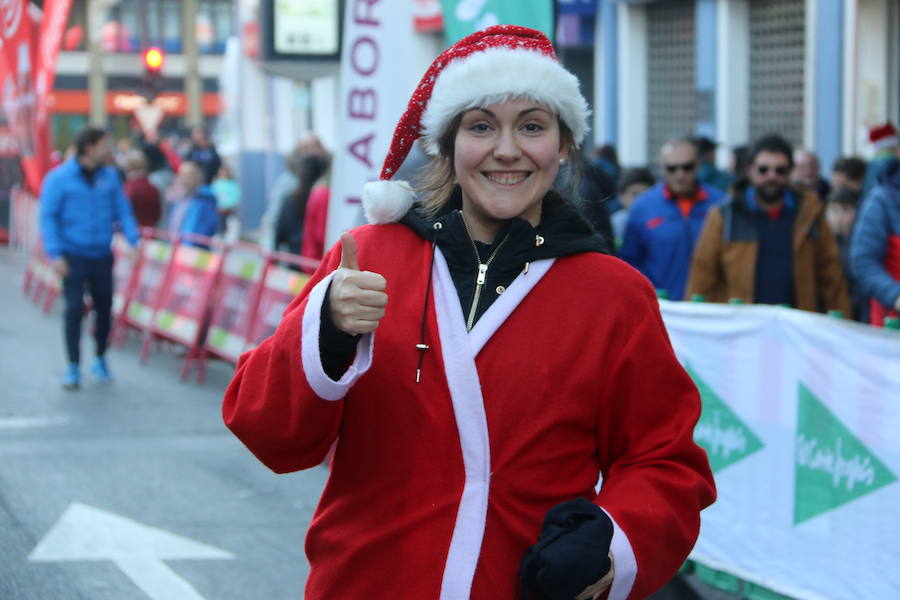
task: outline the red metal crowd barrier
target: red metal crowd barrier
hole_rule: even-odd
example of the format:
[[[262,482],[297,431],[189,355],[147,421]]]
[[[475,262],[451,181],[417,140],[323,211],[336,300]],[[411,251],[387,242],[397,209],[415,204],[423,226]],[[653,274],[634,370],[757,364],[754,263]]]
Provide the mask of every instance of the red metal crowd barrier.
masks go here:
[[[175,237],[161,230],[144,228],[138,249],[134,251],[120,235],[113,242],[114,264],[113,273],[114,285],[112,342],[121,347],[129,330],[138,332],[143,338],[140,360],[146,362],[155,343],[166,341],[184,348],[185,356],[181,377],[185,381],[196,366],[198,382],[203,382],[208,358],[217,358],[236,364],[241,354],[257,345],[274,332],[286,306],[303,288],[312,272],[318,267],[319,260],[278,252],[267,252],[257,246],[243,243],[227,244],[215,238],[191,235]],[[24,293],[48,312],[60,293],[60,281],[37,244],[29,261],[24,283]]]
[[[210,311],[210,299],[221,271],[219,265],[226,246],[218,240],[196,236],[178,238],[175,242],[162,284],[156,291],[152,316],[146,330],[141,355],[141,362],[146,363],[153,341],[166,340],[186,347],[187,351],[181,378],[186,378],[205,336],[208,315]]]
[[[269,255],[264,279],[255,306],[256,312],[247,333],[248,347],[254,347],[273,334],[287,305],[303,288],[309,280],[310,276],[303,272],[313,266],[318,266],[318,261],[281,252],[274,252]]]
[[[18,187],[13,187],[11,191],[10,216],[10,245],[20,249],[29,254],[40,245],[38,220],[39,214],[38,199],[30,193]]]
[[[271,324],[277,314],[276,327],[286,306],[303,288],[310,278],[301,269],[313,272],[318,266],[319,260],[278,252],[267,253],[256,247],[244,245],[233,245],[226,249],[217,280],[216,291],[209,319],[209,331],[197,353],[198,381],[202,382],[205,374],[205,361],[207,356],[214,356],[236,364],[240,354],[257,345],[275,331]]]
[[[46,313],[50,311],[56,299],[60,296],[62,287],[61,279],[51,265],[50,261],[39,244],[32,249],[28,261],[23,286],[24,293],[37,305],[41,305],[42,311]]]

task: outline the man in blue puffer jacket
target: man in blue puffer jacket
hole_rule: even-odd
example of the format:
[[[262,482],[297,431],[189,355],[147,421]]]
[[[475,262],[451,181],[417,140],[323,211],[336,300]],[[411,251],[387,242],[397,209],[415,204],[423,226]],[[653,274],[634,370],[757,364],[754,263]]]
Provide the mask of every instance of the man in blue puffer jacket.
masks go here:
[[[66,306],[64,316],[65,338],[69,364],[62,385],[67,389],[78,389],[80,382],[80,339],[84,305],[83,297],[86,283],[90,291],[96,316],[95,326],[96,356],[90,370],[100,381],[110,381],[111,377],[104,357],[110,330],[113,286],[112,275],[113,258],[111,244],[114,231],[119,228],[134,247],[139,239],[137,225],[117,171],[108,164],[111,154],[110,142],[104,130],[88,126],[76,137],[76,156],[49,172],[43,182],[40,199],[40,225],[44,249],[55,271],[62,277]]]

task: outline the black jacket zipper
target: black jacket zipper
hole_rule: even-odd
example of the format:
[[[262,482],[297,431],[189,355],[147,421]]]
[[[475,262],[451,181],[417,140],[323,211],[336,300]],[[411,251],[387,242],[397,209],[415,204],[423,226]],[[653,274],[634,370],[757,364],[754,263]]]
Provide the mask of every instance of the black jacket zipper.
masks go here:
[[[474,324],[482,289],[485,283],[488,269],[502,247],[509,238],[509,232],[491,253],[485,262],[482,262],[480,255],[463,217],[463,221],[473,249],[478,267],[478,271],[476,277],[476,284],[472,302],[469,312],[466,324],[467,331],[471,331]]]

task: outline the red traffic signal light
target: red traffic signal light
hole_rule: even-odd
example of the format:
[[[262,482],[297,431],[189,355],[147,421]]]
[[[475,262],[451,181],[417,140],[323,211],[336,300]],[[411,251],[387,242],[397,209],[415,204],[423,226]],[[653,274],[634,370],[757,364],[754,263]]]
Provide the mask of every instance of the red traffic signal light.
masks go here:
[[[142,59],[144,65],[147,71],[157,73],[160,71],[163,65],[165,58],[164,54],[161,49],[154,47],[150,47],[143,52]]]

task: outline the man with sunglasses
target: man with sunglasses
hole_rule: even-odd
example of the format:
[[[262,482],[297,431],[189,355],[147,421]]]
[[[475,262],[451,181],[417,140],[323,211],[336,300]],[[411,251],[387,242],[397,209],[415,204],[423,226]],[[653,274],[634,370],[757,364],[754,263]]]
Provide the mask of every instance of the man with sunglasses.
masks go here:
[[[736,298],[746,302],[787,305],[809,311],[839,310],[849,318],[851,308],[837,244],[825,218],[823,204],[813,190],[789,187],[788,180],[793,164],[793,148],[783,137],[774,134],[762,137],[752,146],[746,180],[739,181],[724,204],[712,210],[700,236],[694,254],[687,288],[688,294],[701,294],[709,301],[721,302]]]
[[[661,150],[661,169],[664,179],[636,199],[630,211],[619,256],[643,273],[659,291],[664,291],[669,299],[682,300],[695,243],[710,209],[724,199],[723,193],[714,187],[701,184],[698,178],[699,157],[695,143],[689,139],[679,139],[666,143]]]

